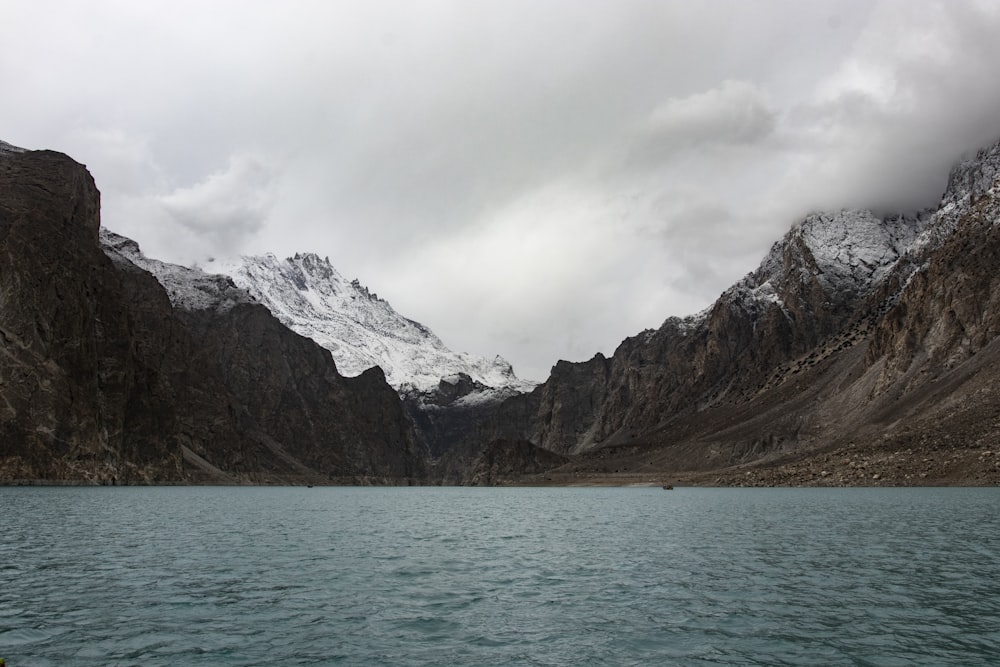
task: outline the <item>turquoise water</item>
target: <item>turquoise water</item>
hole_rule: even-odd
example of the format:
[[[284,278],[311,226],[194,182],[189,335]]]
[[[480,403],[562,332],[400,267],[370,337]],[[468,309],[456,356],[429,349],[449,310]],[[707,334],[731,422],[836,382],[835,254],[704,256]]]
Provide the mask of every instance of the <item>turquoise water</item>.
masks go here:
[[[1000,664],[1000,489],[494,489],[460,488],[171,488],[0,488],[0,654],[10,667],[113,665],[991,665]]]

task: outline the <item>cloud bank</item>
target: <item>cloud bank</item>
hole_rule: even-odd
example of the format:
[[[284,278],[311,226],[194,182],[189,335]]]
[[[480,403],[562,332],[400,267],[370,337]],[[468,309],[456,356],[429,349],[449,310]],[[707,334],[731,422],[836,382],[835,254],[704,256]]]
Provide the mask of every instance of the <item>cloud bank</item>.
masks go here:
[[[932,205],[943,191],[948,168],[961,154],[1000,137],[1000,4],[986,1],[739,1],[604,0],[371,2],[230,0],[211,3],[41,0],[5,8],[5,39],[0,41],[0,138],[21,146],[62,150],[89,165],[102,191],[105,225],[134,238],[153,256],[187,263],[242,253],[313,251],[327,256],[347,275],[357,276],[409,317],[422,321],[458,350],[509,357],[520,375],[543,379],[554,361],[610,353],[623,337],[702,308],[759,261],[771,243],[808,211],[846,207],[910,210]]]

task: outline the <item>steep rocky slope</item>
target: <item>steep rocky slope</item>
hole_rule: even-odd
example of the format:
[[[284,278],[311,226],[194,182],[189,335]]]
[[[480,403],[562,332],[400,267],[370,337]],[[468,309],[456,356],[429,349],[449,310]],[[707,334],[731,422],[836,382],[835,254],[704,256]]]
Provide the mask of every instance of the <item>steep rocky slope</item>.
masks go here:
[[[870,212],[854,211],[808,216],[775,245],[757,270],[723,293],[712,307],[694,317],[667,320],[660,328],[623,341],[610,360],[600,355],[585,363],[558,362],[547,381],[530,394],[508,400],[477,434],[455,450],[468,470],[480,444],[501,438],[524,439],[555,452],[577,455],[563,470],[570,478],[615,475],[659,476],[710,470],[719,483],[779,481],[784,477],[756,477],[775,466],[801,465],[810,457],[824,455],[829,469],[833,461],[868,456],[875,460],[893,453],[895,464],[865,477],[816,469],[816,478],[787,477],[788,483],[917,483],[921,480],[999,482],[990,452],[1000,434],[1000,399],[995,382],[1000,287],[997,282],[998,224],[997,183],[1000,148],[992,146],[954,169],[938,210],[913,216],[879,219]],[[950,450],[955,456],[947,466],[928,447]],[[968,458],[976,464],[963,467],[954,462]]]
[[[927,224],[920,217],[880,220],[867,211],[842,211],[835,214],[811,215],[797,225],[775,244],[758,269],[724,292],[711,308],[685,319],[669,318],[658,330],[649,330],[623,341],[610,359],[599,354],[583,364],[560,361],[553,368],[549,379],[530,396],[509,402],[508,410],[517,402],[528,404],[530,416],[518,435],[558,453],[578,453],[600,445],[624,443],[681,415],[698,413],[714,406],[740,403],[773,380],[776,368],[812,351],[860,315],[869,295]],[[512,409],[524,415],[523,405]]]
[[[62,154],[45,151],[22,152],[5,146],[0,156],[0,458],[0,481],[27,480],[102,482],[206,481],[241,482],[405,481],[424,474],[399,400],[378,370],[343,379],[325,350],[284,328],[269,312],[223,278],[199,276],[195,290],[165,290],[149,271],[134,243],[106,233],[104,252],[100,246],[99,193],[86,169]]]

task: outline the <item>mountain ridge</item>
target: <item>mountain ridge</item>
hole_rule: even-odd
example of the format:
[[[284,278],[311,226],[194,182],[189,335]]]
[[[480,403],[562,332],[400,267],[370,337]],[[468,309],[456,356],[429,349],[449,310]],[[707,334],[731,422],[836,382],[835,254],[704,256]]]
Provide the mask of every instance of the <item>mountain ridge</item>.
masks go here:
[[[423,458],[418,454],[399,398],[378,369],[354,378],[340,377],[327,351],[282,326],[264,307],[250,300],[227,279],[200,274],[190,290],[189,269],[167,265],[174,277],[169,291],[149,272],[125,256],[139,252],[136,243],[101,231],[99,190],[85,167],[57,151],[0,151],[0,373],[0,482],[127,483],[407,483],[425,477]],[[117,247],[101,244],[102,237]]]
[[[557,362],[548,379],[530,394],[507,400],[470,440],[455,449],[473,468],[477,442],[524,441],[581,460],[563,467],[584,475],[609,470],[601,461],[617,460],[619,469],[647,470],[630,459],[633,455],[653,460],[666,472],[728,468],[785,456],[804,456],[814,449],[848,443],[850,433],[878,433],[877,424],[928,389],[922,377],[942,374],[947,363],[957,366],[993,344],[997,331],[981,324],[994,297],[990,262],[975,263],[974,246],[989,258],[996,250],[996,199],[1000,144],[990,145],[954,167],[936,210],[881,218],[866,210],[813,214],[793,226],[762,260],[760,266],[724,292],[709,308],[694,316],[667,319],[660,327],[625,339],[610,358],[599,354],[584,363]],[[979,292],[952,298],[953,307],[945,311],[931,306],[961,286],[975,284]],[[956,267],[965,260],[967,272],[958,283],[945,267]],[[840,414],[844,429],[834,427]]]
[[[432,464],[469,433],[500,401],[533,388],[536,383],[518,379],[509,363],[497,355],[493,360],[450,351],[429,328],[396,312],[389,303],[355,280],[346,281],[327,259],[312,253],[298,253],[282,261],[273,255],[245,256],[233,261],[211,260],[204,269],[183,267],[146,257],[135,242],[102,228],[101,239],[108,253],[120,255],[153,274],[166,290],[174,307],[182,311],[212,310],[224,313],[239,303],[260,304],[288,328],[326,348],[338,370],[348,377],[362,376],[376,368],[398,392],[416,446]]]
[[[492,359],[452,351],[426,326],[397,313],[388,302],[371,292],[356,279],[348,281],[325,259],[313,253],[297,253],[283,261],[272,254],[206,262],[203,269],[229,276],[291,329],[316,341],[332,353],[341,371],[347,375],[356,375],[373,366],[381,366],[390,384],[402,394],[433,391],[442,380],[463,374],[502,397],[514,392],[528,391],[538,383],[518,379],[510,364],[498,355]]]
[[[285,327],[254,295],[227,276],[145,258],[135,242],[100,228],[100,195],[86,169],[61,154],[0,145],[0,340],[4,354],[0,370],[0,480],[249,482],[358,481],[502,484],[653,483],[843,485],[954,483],[999,484],[1000,476],[1000,302],[1000,141],[955,165],[936,209],[882,217],[860,209],[812,214],[792,226],[753,269],[701,312],[625,338],[611,356],[554,364],[548,380],[526,392],[503,396],[463,370],[416,385],[389,386],[380,367],[343,378],[330,351]],[[437,340],[428,328],[402,317],[357,281],[344,281],[327,261],[308,253],[289,258],[281,289],[308,305],[329,305],[333,296],[364,305],[352,318],[399,340]],[[504,365],[485,360],[505,378]]]

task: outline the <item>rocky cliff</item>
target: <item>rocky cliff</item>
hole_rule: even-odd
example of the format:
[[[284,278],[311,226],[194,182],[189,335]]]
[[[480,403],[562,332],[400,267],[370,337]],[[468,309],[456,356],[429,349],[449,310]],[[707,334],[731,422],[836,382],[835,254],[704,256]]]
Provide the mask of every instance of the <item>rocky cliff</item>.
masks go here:
[[[35,480],[119,483],[178,481],[249,482],[404,481],[423,476],[423,460],[417,453],[398,397],[377,369],[355,378],[342,378],[326,350],[283,327],[268,311],[227,280],[210,276],[198,277],[196,290],[166,290],[146,268],[136,245],[124,238],[106,234],[102,251],[99,192],[86,169],[62,154],[46,151],[24,152],[5,145],[0,153],[0,447],[0,481]]]
[[[509,399],[460,450],[473,461],[477,443],[503,438],[527,440],[554,452],[577,455],[559,470],[579,476],[625,475],[658,476],[711,471],[718,483],[873,483],[918,483],[929,480],[997,483],[1000,477],[989,449],[1000,435],[1000,394],[993,379],[998,363],[998,219],[997,184],[1000,149],[996,144],[954,168],[938,209],[915,215],[880,218],[865,210],[812,215],[793,227],[754,271],[724,293],[707,311],[684,319],[670,318],[659,328],[625,340],[610,359],[599,355],[584,363],[558,362],[547,381],[530,394]],[[902,452],[885,471],[875,472],[842,463],[864,456],[874,459]],[[809,477],[770,477],[759,471],[797,462]],[[804,460],[842,450],[849,453],[814,470]]]

